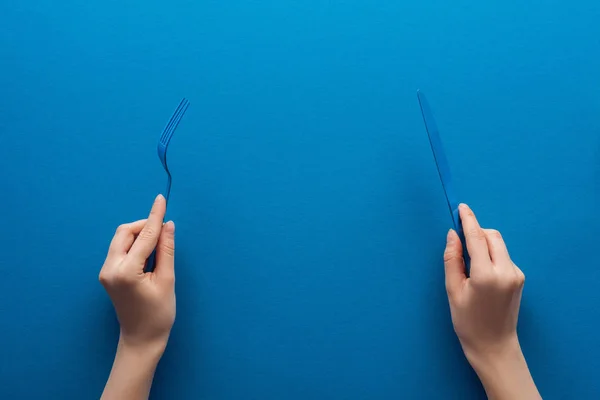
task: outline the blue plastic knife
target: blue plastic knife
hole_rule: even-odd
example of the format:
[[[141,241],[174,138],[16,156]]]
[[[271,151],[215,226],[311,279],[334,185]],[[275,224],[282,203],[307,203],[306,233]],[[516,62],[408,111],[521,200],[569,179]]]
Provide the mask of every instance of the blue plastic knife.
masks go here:
[[[417,94],[424,122],[434,157],[449,209],[452,217],[454,228],[458,234],[463,245],[463,252],[466,264],[468,267],[468,253],[466,249],[465,239],[458,207],[459,203],[455,194],[449,165],[442,144],[437,126],[432,112],[424,94],[418,89]]]

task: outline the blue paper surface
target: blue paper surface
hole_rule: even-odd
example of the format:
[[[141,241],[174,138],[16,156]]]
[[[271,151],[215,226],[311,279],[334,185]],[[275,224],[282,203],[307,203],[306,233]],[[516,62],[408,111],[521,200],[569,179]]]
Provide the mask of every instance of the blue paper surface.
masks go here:
[[[96,277],[117,224],[143,218],[164,185],[164,172],[156,159],[156,140],[171,109],[185,95],[193,104],[168,148],[173,182],[168,215],[177,225],[177,319],[167,351],[157,372],[152,399],[484,399],[484,394],[453,333],[444,287],[442,256],[446,232],[452,225],[415,96],[416,88],[424,89],[435,110],[459,193],[467,199],[484,226],[501,230],[514,259],[527,276],[520,319],[520,337],[532,373],[545,399],[600,399],[600,348],[597,344],[600,310],[597,238],[600,232],[600,51],[600,3],[589,0],[572,3],[537,1],[527,3],[458,1],[241,1],[218,2],[66,1],[37,0],[0,3],[0,169],[2,173],[0,257],[0,398],[98,398],[110,370],[119,331],[112,308]]]

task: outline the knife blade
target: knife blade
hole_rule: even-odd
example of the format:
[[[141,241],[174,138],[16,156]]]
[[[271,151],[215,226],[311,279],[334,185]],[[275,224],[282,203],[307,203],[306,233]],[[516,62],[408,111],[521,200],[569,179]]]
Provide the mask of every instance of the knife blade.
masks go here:
[[[442,185],[447,203],[452,219],[455,231],[457,232],[463,245],[463,253],[465,257],[465,263],[467,260],[467,254],[465,239],[459,212],[459,202],[456,197],[449,164],[444,150],[435,119],[428,102],[424,94],[421,90],[417,90],[417,95],[419,102],[423,119],[438,172]]]

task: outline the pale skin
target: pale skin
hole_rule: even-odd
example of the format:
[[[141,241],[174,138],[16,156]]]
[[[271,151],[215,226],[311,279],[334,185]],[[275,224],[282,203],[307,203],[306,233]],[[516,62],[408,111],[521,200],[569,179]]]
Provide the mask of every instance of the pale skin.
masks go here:
[[[490,400],[534,400],[541,399],[528,368],[520,346],[516,330],[522,290],[525,278],[522,272],[512,261],[499,231],[481,228],[474,214],[468,206],[460,205],[460,212],[471,262],[470,276],[466,276],[461,243],[455,231],[449,230],[444,258],[447,291],[453,324],[467,359],[480,378]],[[121,225],[115,233],[99,278],[111,298],[121,327],[119,341],[112,369],[101,400],[135,400],[148,398],[157,365],[166,347],[175,318],[175,277],[174,266],[175,244],[175,225],[171,222],[163,223],[166,207],[165,197],[158,196],[147,219]],[[144,272],[145,261],[156,247],[157,252],[155,272]]]
[[[466,358],[479,376],[489,399],[498,400],[536,400],[541,398],[532,378],[521,349],[517,334],[517,326],[521,297],[525,279],[523,272],[515,265],[511,259],[501,234],[495,230],[481,228],[473,212],[468,206],[461,204],[459,208],[465,234],[467,247],[471,260],[469,277],[466,276],[462,245],[456,232],[452,230],[447,234],[447,244],[444,255],[446,286],[453,324]]]
[[[156,367],[166,347],[176,313],[174,259],[175,243],[174,239],[175,227],[172,221],[163,224],[166,207],[166,202],[163,196],[158,196],[147,219],[121,225],[117,230],[110,245],[107,257],[98,277],[112,300],[120,325],[120,335],[116,355],[110,375],[101,398],[103,400],[135,400],[148,398]],[[147,259],[156,247],[156,265],[153,272],[144,272],[144,267]]]

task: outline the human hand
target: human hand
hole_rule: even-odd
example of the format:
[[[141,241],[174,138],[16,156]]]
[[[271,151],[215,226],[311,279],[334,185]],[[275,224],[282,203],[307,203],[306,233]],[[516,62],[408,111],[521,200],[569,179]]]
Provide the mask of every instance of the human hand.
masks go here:
[[[167,203],[163,196],[159,195],[154,202],[148,218],[119,226],[111,242],[105,262],[99,274],[99,279],[112,300],[120,325],[120,346],[131,348],[156,351],[160,357],[164,351],[175,318],[176,308],[174,285],[175,281],[174,266],[174,237],[175,227],[172,221],[162,225]],[[156,266],[153,272],[144,272],[144,267],[147,259],[156,247]]]
[[[447,291],[454,328],[467,358],[481,379],[490,399],[540,399],[530,374],[519,344],[517,333],[517,323],[525,277],[522,271],[513,263],[500,233],[495,230],[481,228],[473,212],[468,206],[461,204],[459,208],[466,239],[466,243],[471,260],[470,276],[466,277],[462,245],[456,232],[452,230],[448,233],[444,259]]]
[[[473,212],[465,205],[460,205],[460,212],[471,262],[470,276],[466,278],[462,245],[455,231],[451,230],[448,234],[444,256],[446,275],[446,286],[455,330],[467,357],[502,351],[504,347],[514,344],[518,340],[516,330],[522,291],[525,279],[523,272],[513,263],[500,233],[495,230],[481,228]]]

